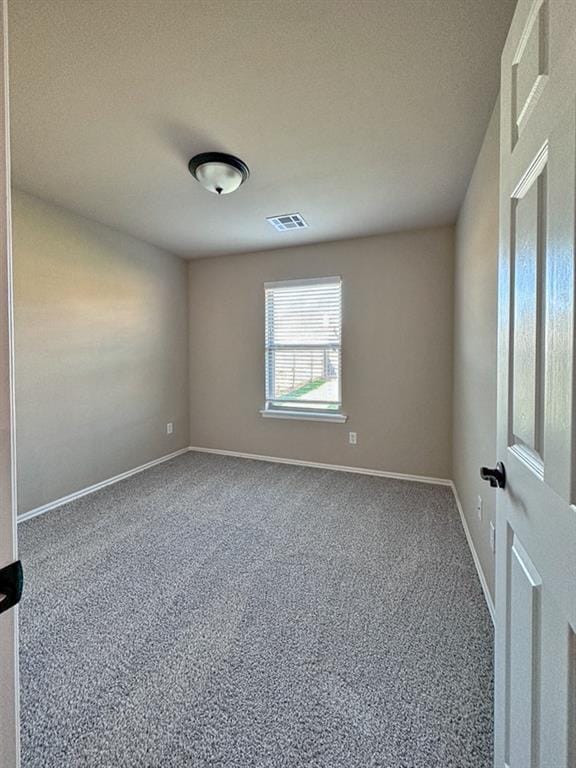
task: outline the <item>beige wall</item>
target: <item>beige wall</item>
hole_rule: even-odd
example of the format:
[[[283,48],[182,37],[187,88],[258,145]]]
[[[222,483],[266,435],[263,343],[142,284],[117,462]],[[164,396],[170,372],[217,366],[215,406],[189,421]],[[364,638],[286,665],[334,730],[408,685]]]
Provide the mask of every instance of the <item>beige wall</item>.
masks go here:
[[[453,475],[467,523],[490,590],[494,597],[494,560],[489,543],[489,522],[495,519],[495,491],[479,478],[479,469],[482,464],[494,465],[496,460],[496,366],[499,161],[499,113],[497,105],[491,119],[459,217],[456,229],[455,268],[454,361],[454,388]],[[478,494],[483,498],[483,519],[479,520],[476,509]]]
[[[13,197],[17,448],[19,511],[27,511],[188,445],[187,287],[185,262],[144,243],[17,191]],[[174,421],[174,435],[166,435],[166,423]]]
[[[444,227],[333,243],[192,261],[189,266],[190,318],[191,445],[444,478],[451,477],[452,327],[453,301],[453,229]],[[350,419],[344,424],[264,419],[258,414],[264,403],[264,281],[337,274],[343,277],[343,407]],[[358,446],[348,445],[349,430],[358,432]]]

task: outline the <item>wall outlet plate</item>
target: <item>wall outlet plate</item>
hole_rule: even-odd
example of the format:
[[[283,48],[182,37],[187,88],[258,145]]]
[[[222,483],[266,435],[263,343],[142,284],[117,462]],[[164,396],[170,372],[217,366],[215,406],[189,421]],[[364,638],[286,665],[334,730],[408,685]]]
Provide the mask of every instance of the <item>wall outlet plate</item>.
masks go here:
[[[355,432],[349,432],[349,444],[352,445],[357,445],[357,433]]]
[[[173,434],[173,423],[171,422],[166,424],[166,434],[171,435],[169,434]]]

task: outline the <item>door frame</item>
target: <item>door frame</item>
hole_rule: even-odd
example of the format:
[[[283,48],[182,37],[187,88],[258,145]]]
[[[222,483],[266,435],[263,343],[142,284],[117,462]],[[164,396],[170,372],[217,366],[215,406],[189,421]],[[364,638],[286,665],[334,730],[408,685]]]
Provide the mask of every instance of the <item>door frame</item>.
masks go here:
[[[8,34],[8,0],[1,0],[0,11],[0,60],[1,64],[0,81],[0,568],[17,559],[17,532],[15,432],[14,349],[12,246],[9,106]],[[16,606],[0,615],[0,692],[0,754],[3,758],[2,765],[8,768],[19,768],[20,762],[18,649],[18,610]]]

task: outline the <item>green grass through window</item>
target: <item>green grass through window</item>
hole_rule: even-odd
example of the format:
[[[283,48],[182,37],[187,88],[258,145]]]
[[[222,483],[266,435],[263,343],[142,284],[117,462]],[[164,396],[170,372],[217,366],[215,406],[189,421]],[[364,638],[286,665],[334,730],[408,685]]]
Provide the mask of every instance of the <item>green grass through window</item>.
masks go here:
[[[290,400],[297,399],[318,388],[325,384],[326,380],[322,378],[318,378],[309,382],[277,398],[280,400]]]

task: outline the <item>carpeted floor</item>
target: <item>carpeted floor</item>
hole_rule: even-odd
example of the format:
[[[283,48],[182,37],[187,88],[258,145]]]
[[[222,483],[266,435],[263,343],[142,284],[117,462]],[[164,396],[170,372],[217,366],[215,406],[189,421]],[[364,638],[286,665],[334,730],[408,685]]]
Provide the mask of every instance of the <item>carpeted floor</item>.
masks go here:
[[[21,606],[21,679],[23,768],[372,768],[490,768],[492,735],[492,627],[450,490],[444,487],[203,454],[187,454],[18,527],[27,583]]]

